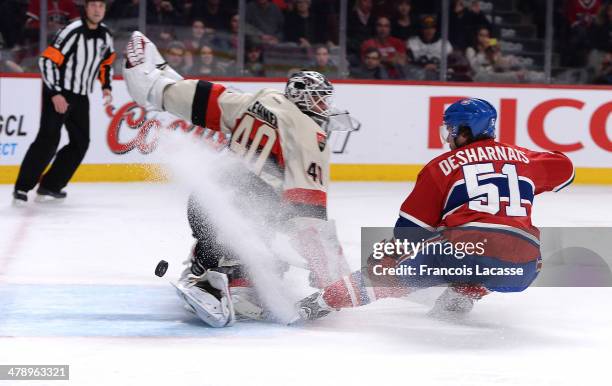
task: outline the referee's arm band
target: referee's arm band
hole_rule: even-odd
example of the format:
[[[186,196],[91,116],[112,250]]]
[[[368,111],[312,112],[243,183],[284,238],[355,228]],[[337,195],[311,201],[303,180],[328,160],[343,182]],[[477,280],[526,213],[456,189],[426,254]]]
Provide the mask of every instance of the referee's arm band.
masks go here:
[[[47,58],[57,65],[57,66],[61,66],[63,64],[64,60],[64,55],[56,48],[52,46],[48,46],[42,53],[41,56]]]
[[[116,53],[113,52],[105,59],[100,63],[99,70],[99,80],[102,86],[102,89],[111,89],[110,82],[111,84],[111,78],[110,73],[111,67],[116,57]]]

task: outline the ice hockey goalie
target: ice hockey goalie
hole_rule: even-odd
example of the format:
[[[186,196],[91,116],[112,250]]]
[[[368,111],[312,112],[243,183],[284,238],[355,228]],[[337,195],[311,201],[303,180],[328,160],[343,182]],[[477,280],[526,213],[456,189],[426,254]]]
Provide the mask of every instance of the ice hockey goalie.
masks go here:
[[[290,76],[284,93],[273,89],[263,89],[254,94],[237,92],[219,84],[206,81],[186,80],[168,66],[151,41],[139,32],[134,32],[127,46],[124,76],[130,94],[136,102],[151,109],[170,112],[197,125],[230,134],[230,150],[243,159],[242,167],[227,171],[234,177],[227,180],[228,188],[240,194],[240,206],[248,216],[259,216],[260,220],[274,228],[291,229],[292,244],[306,262],[313,285],[321,289],[349,272],[336,236],[333,222],[327,221],[327,196],[329,157],[327,126],[334,114],[331,102],[334,91],[332,84],[322,74],[312,71],[300,71]],[[206,198],[191,196],[188,208],[188,217],[195,241],[188,266],[177,286],[180,295],[202,320],[214,327],[230,326],[238,317],[261,319],[266,317],[266,308],[257,297],[248,273],[238,256],[220,240],[201,200]],[[284,269],[284,263],[280,261],[277,268],[280,275]]]

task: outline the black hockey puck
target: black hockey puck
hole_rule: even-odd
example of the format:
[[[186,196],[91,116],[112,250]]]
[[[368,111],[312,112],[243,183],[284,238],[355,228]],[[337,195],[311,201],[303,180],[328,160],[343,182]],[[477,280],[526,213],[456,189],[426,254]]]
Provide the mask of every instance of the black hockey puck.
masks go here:
[[[163,260],[160,260],[155,269],[155,275],[159,277],[163,277],[165,274],[167,270],[169,265],[167,261]]]

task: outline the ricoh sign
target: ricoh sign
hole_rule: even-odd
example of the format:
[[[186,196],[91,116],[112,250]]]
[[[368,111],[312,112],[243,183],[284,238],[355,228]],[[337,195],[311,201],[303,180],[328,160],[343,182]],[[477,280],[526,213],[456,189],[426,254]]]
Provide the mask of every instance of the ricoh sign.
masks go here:
[[[517,141],[517,130],[524,129],[532,142],[542,149],[552,151],[560,151],[568,153],[579,151],[585,148],[584,138],[587,134],[595,146],[607,152],[612,152],[612,138],[608,133],[608,127],[607,122],[612,112],[612,101],[593,101],[588,98],[581,99],[557,97],[543,100],[535,104],[526,105],[527,112],[525,119],[519,123],[517,113],[520,101],[516,98],[501,98],[497,101],[491,100],[498,103],[498,141],[514,145],[520,145]],[[431,96],[429,107],[428,145],[430,149],[442,148],[439,132],[439,127],[442,123],[442,114],[447,105],[466,96]],[[560,110],[564,110],[568,120],[557,124],[561,125],[564,131],[573,133],[565,136],[571,138],[564,141],[556,138],[555,134],[547,132],[545,122]]]
[[[475,97],[485,99],[492,103],[498,111],[497,128],[497,138],[500,142],[540,150],[563,151],[572,159],[577,167],[612,167],[612,87],[552,87],[450,84],[445,85],[399,84],[375,84],[367,81],[363,84],[338,84],[338,102],[356,114],[363,124],[361,132],[352,139],[347,153],[335,158],[338,163],[417,164],[424,164],[447,149],[440,137],[440,128],[445,108],[452,103],[464,97]]]

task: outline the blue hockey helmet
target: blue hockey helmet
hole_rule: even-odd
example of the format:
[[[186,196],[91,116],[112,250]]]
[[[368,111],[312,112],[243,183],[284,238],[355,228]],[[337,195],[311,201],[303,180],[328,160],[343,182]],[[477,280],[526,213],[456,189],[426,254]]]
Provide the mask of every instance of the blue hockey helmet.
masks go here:
[[[495,138],[495,125],[497,118],[497,113],[495,108],[488,102],[482,99],[474,98],[467,98],[458,101],[449,106],[446,110],[443,118],[444,124],[453,138],[456,138],[459,134],[460,127],[468,127],[471,131],[473,138]]]

